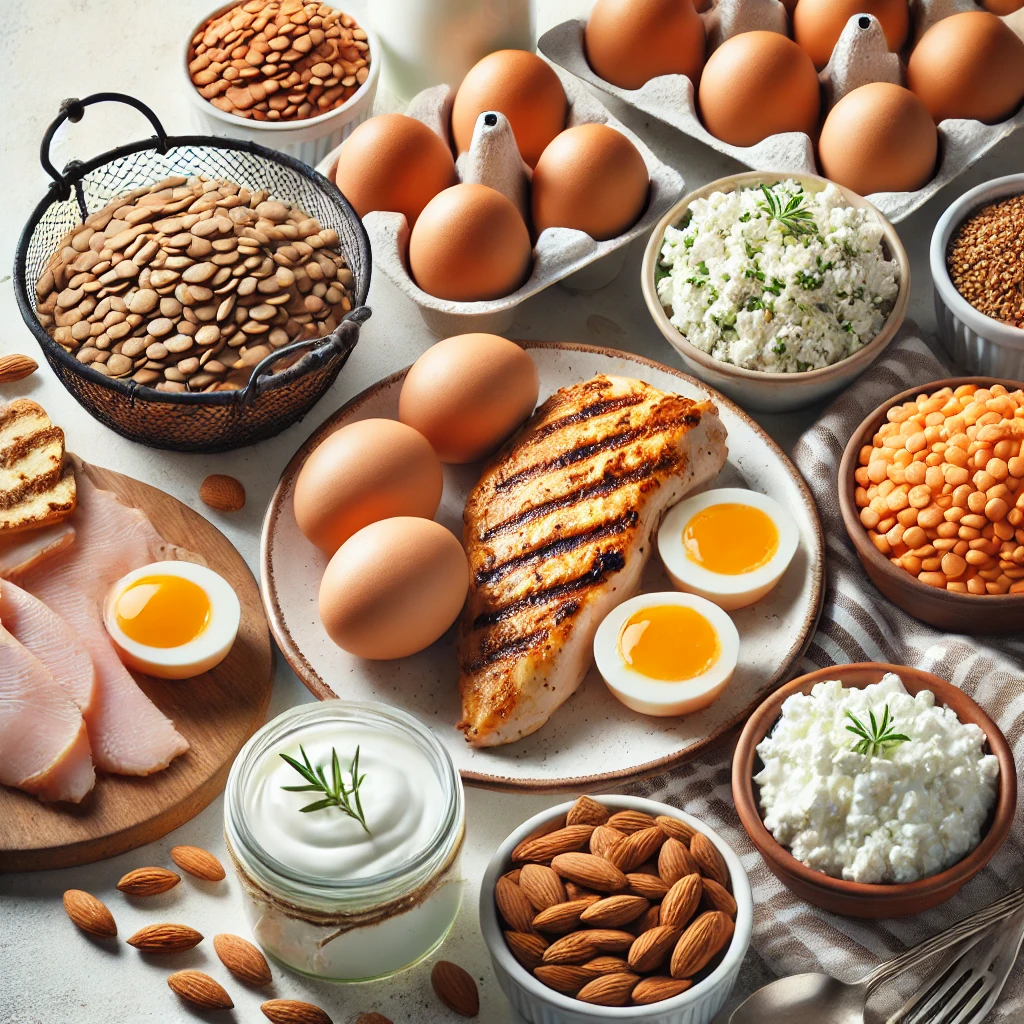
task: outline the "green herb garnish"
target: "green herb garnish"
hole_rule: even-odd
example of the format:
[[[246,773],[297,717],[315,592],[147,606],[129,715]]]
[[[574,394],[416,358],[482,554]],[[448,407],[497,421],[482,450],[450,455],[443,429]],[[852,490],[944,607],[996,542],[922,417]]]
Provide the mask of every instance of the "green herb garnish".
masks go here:
[[[805,194],[801,192],[792,196],[783,206],[783,200],[763,183],[760,187],[766,199],[758,202],[759,208],[767,212],[770,218],[776,220],[793,236],[817,233],[817,225],[811,210],[803,206]]]
[[[337,752],[332,746],[331,755],[331,782],[328,783],[324,767],[312,765],[304,749],[300,744],[302,762],[282,752],[279,756],[306,780],[307,785],[283,786],[283,790],[291,792],[320,792],[325,797],[299,809],[303,813],[315,812],[330,807],[336,807],[346,815],[358,821],[366,832],[370,833],[361,803],[359,789],[366,776],[359,773],[360,748],[357,747],[349,769],[350,786],[346,787]]]
[[[869,710],[869,726],[865,726],[849,709],[844,714],[854,724],[846,726],[846,729],[860,738],[853,748],[855,752],[870,757],[886,752],[890,748],[910,739],[907,735],[893,731],[894,725],[888,706],[886,704],[880,724],[876,718],[873,710]]]

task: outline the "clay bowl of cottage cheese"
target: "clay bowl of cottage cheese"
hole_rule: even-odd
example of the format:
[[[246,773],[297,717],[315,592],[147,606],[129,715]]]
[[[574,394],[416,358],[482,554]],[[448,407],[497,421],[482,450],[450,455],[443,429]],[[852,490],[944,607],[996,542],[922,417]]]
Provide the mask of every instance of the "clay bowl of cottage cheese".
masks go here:
[[[1009,834],[1017,804],[1016,773],[1011,749],[1001,731],[976,702],[952,684],[922,670],[882,663],[863,663],[825,668],[790,681],[761,705],[743,729],[733,760],[732,791],[742,824],[771,871],[800,898],[833,913],[862,918],[893,918],[918,914],[948,900],[989,862]]]

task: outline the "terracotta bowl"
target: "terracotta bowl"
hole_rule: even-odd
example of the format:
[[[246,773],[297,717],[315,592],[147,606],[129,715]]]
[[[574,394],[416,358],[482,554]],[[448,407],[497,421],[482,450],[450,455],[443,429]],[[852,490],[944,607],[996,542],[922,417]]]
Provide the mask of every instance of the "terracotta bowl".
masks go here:
[[[963,377],[940,380],[909,389],[889,399],[868,416],[856,430],[847,445],[839,469],[838,486],[840,506],[846,529],[866,573],[883,595],[910,615],[944,631],[961,634],[993,635],[1020,631],[1024,622],[1024,594],[1008,595],[965,595],[934,588],[920,582],[908,572],[894,565],[876,549],[860,520],[855,500],[856,481],[854,476],[861,448],[872,443],[873,436],[884,422],[889,409],[922,393],[931,393],[947,386],[955,388],[963,384],[989,385],[999,382],[1011,390],[1024,387],[1022,383],[985,377]]]
[[[852,917],[877,919],[909,916],[923,912],[948,900],[989,862],[1007,837],[1014,818],[1017,799],[1016,771],[1011,750],[999,727],[962,690],[930,673],[908,667],[879,663],[863,663],[825,668],[798,678],[777,690],[749,719],[740,736],[733,762],[732,787],[734,802],[742,824],[771,871],[800,898],[827,911]],[[795,692],[808,693],[817,682],[838,678],[845,686],[861,688],[879,681],[888,672],[896,672],[911,695],[927,688],[935,694],[937,701],[950,707],[962,722],[976,724],[987,734],[987,752],[996,755],[1000,765],[999,794],[988,828],[978,846],[956,865],[934,876],[906,884],[863,884],[836,879],[803,865],[769,833],[763,823],[753,777],[762,767],[755,748],[776,724],[784,701]]]

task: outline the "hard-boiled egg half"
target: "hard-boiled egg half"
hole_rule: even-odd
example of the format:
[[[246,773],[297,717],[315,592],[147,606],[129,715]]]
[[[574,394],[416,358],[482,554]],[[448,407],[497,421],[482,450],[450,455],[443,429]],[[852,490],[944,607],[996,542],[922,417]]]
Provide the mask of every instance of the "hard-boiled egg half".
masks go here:
[[[105,626],[124,664],[149,675],[170,679],[187,679],[212,669],[226,657],[235,641],[240,621],[240,604],[232,587],[219,574],[204,566],[183,561],[161,561],[137,569],[118,580],[109,590],[104,607]]]
[[[675,585],[682,591],[699,595],[728,611],[754,604],[776,586],[788,567],[797,549],[799,537],[794,518],[775,500],[763,494],[740,488],[722,488],[708,491],[685,500],[673,507],[664,518],[658,533],[658,550],[666,570]]]
[[[663,717],[684,715],[707,707],[722,694],[733,674],[739,658],[739,635],[730,617],[717,606],[695,595],[674,592],[642,594],[620,605],[603,620],[594,638],[595,662],[611,692],[628,707],[643,714]]]

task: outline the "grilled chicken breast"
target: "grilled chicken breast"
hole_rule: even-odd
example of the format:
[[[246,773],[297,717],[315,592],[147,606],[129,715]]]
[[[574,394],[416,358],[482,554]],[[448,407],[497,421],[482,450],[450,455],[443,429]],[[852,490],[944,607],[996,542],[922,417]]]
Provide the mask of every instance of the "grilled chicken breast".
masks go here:
[[[695,402],[631,379],[601,376],[556,392],[490,462],[465,505],[464,542],[471,569],[470,593],[460,622],[458,644],[464,729],[468,742],[479,747],[511,743],[536,731],[579,686],[591,666],[594,633],[609,611],[638,592],[655,531],[665,510],[691,490],[714,478],[727,460],[726,432],[712,402]]]

